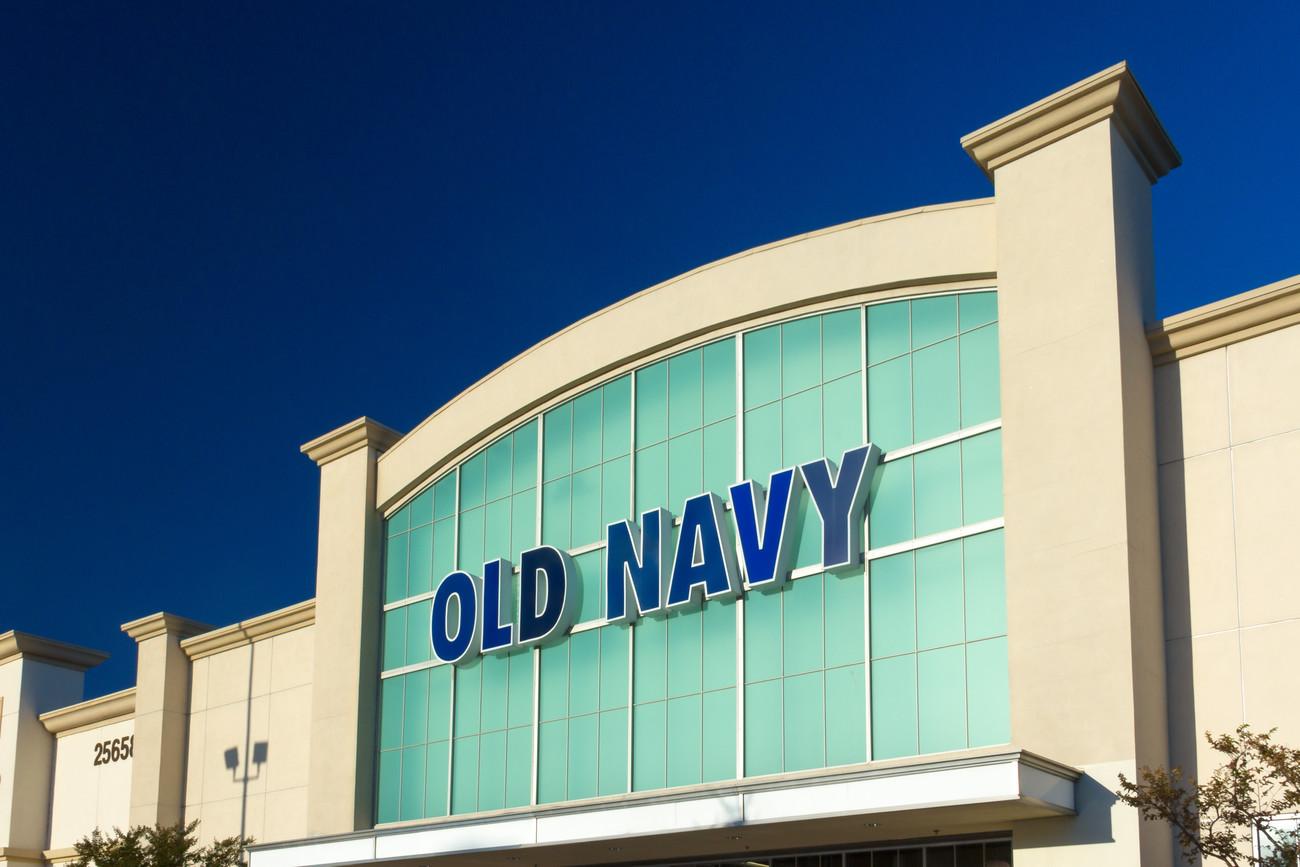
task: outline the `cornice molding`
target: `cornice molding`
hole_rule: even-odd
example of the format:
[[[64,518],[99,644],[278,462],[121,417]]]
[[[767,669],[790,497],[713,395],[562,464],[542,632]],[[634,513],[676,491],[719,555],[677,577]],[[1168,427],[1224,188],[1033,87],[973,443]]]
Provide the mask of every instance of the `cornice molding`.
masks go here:
[[[121,625],[121,630],[138,643],[163,634],[177,635],[182,639],[211,630],[213,626],[166,612],[158,612]]]
[[[1300,275],[1296,275],[1241,294],[1166,318],[1148,331],[1147,336],[1154,363],[1162,365],[1239,342],[1300,323]]]
[[[83,671],[98,665],[108,658],[107,653],[14,630],[0,634],[0,665],[21,658],[30,658],[72,669]]]
[[[402,438],[402,434],[378,422],[363,416],[302,445],[299,450],[320,466],[363,448],[372,447],[382,453]]]
[[[189,638],[181,642],[181,647],[190,659],[195,660],[314,624],[315,602],[314,597],[291,606]]]
[[[56,735],[69,734],[132,717],[135,709],[136,687],[131,687],[120,691],[41,714],[37,717],[47,731]]]
[[[1112,119],[1152,183],[1182,163],[1180,156],[1125,62],[1121,62],[963,137],[961,146],[991,179],[996,169],[1102,120]]]

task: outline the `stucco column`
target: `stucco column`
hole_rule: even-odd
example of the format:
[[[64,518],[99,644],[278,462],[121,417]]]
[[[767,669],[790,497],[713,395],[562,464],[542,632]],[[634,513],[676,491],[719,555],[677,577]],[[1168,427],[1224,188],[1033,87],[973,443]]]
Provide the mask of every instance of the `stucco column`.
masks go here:
[[[321,474],[315,628],[315,652],[308,793],[308,833],[313,836],[348,832],[373,826],[375,743],[378,697],[378,657],[382,520],[375,506],[376,464],[378,456],[401,437],[396,431],[363,417],[302,446],[302,452],[318,464]]]
[[[1169,864],[1172,855],[1167,827],[1141,822],[1135,812],[1116,804],[1112,793],[1119,771],[1132,777],[1137,766],[1168,762],[1152,368],[1144,327],[1154,316],[1150,187],[1181,160],[1128,69],[1121,63],[963,138],[963,146],[995,182],[1004,459],[1007,596],[1013,743],[1085,771],[1076,789],[1079,817],[1021,823],[1014,831],[1016,865]]]
[[[183,639],[212,630],[210,626],[172,614],[160,612],[122,625],[121,630],[137,642],[137,668],[132,781],[129,820],[132,825],[173,825],[182,821],[183,814],[190,689],[190,662],[179,645]]]
[[[48,841],[55,739],[38,720],[39,714],[75,703],[83,698],[84,672],[108,657],[104,653],[11,630],[0,635],[0,867],[29,867],[43,863],[42,853]]]

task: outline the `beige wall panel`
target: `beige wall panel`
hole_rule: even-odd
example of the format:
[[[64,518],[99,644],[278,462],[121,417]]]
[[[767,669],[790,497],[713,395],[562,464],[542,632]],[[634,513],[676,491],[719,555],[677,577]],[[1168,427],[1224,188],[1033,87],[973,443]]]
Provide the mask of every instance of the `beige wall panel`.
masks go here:
[[[1232,457],[1227,449],[1160,466],[1162,566],[1165,582],[1165,637],[1176,638],[1235,628],[1237,624],[1237,597],[1233,506]]]
[[[1232,440],[1234,444],[1247,443],[1260,438],[1300,429],[1300,390],[1293,385],[1300,381],[1300,327],[1292,326],[1227,347],[1231,409]]]
[[[261,696],[250,701],[223,705],[208,710],[205,736],[203,780],[203,799],[205,812],[210,803],[240,796],[245,792],[256,793],[264,791],[266,786],[266,765],[255,766],[250,759],[256,743],[269,741],[269,697]],[[236,750],[236,766],[233,770],[227,767],[226,751]]]
[[[1162,463],[1227,447],[1229,440],[1227,370],[1227,350],[1219,349],[1158,367],[1154,371],[1156,395],[1158,459]]]
[[[107,833],[116,827],[128,826],[133,759],[127,758],[95,766],[96,743],[128,737],[134,732],[133,720],[120,722],[57,738],[49,847],[53,849],[70,847],[97,828]]]
[[[203,801],[203,783],[205,767],[206,735],[206,727],[207,717],[205,710],[190,715],[187,745],[185,801],[187,817],[192,807],[197,807]]]
[[[1135,855],[1139,847],[1138,821],[1135,811],[1119,803],[1113,794],[1120,772],[1130,779],[1135,777],[1136,764],[1132,761],[1080,766],[1085,775],[1075,785],[1077,817],[1043,818],[1013,823],[1013,846],[1015,867],[1096,867],[1100,865],[1135,865],[1139,863]]]
[[[212,708],[231,703],[245,701],[252,697],[267,695],[270,690],[272,658],[272,642],[263,641],[255,644],[240,646],[208,657],[209,662],[207,707]]]
[[[1247,626],[1300,617],[1300,581],[1296,580],[1297,565],[1300,561],[1300,538],[1295,519],[1295,492],[1300,489],[1300,432],[1294,432],[1235,447],[1233,451],[1237,542],[1237,576],[1240,590],[1241,624]]]
[[[208,707],[207,689],[210,658],[197,659],[191,662],[191,683],[189,707],[191,713],[202,711]]]
[[[1266,731],[1275,726],[1278,730],[1276,737],[1282,742],[1294,747],[1300,744],[1300,692],[1294,688],[1294,660],[1300,644],[1300,619],[1241,630],[1241,637],[1244,690],[1245,718],[1256,731]]]
[[[268,792],[265,796],[265,815],[262,842],[301,839],[307,837],[307,789],[303,787]]]
[[[235,836],[253,837],[260,842],[264,840],[265,795],[251,794],[246,797],[240,796],[204,804],[199,831],[202,843]]]
[[[1170,720],[1170,764],[1181,768],[1190,776],[1207,778],[1220,764],[1219,758],[1206,743],[1205,732],[1217,734],[1231,731],[1244,720],[1242,706],[1241,660],[1237,630],[1214,634],[1175,639],[1168,644]]]
[[[269,696],[268,759],[265,769],[267,791],[306,787],[308,780],[310,752],[311,714],[311,685],[307,685],[274,693]]]
[[[271,676],[270,691],[275,692],[311,684],[313,671],[315,631],[313,627],[306,627],[276,636],[271,640]]]

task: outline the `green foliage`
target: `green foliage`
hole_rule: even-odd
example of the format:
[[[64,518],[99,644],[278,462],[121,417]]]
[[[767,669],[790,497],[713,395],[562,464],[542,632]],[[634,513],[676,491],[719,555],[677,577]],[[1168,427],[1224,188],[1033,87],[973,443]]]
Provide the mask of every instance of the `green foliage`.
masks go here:
[[[218,840],[205,847],[198,847],[197,820],[183,826],[134,826],[124,830],[116,829],[107,837],[97,829],[74,845],[78,856],[72,867],[242,867],[242,849],[253,840],[234,837]]]
[[[1243,724],[1232,734],[1206,735],[1208,744],[1226,760],[1205,783],[1184,776],[1180,769],[1141,768],[1136,784],[1120,774],[1119,801],[1138,809],[1145,820],[1164,820],[1172,826],[1183,854],[1193,863],[1198,857],[1215,858],[1232,867],[1297,867],[1297,852],[1300,848],[1300,831],[1280,828],[1272,819],[1280,815],[1300,812],[1300,751],[1273,743],[1272,732],[1256,733]],[[1253,842],[1257,834],[1263,845],[1259,854],[1254,853]]]

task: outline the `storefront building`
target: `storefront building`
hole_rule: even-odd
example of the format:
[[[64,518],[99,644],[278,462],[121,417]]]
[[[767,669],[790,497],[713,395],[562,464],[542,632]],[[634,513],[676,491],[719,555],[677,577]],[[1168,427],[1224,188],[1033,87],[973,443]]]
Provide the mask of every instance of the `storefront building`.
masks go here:
[[[302,447],[321,469],[318,587],[313,600],[220,629],[161,613],[122,626],[139,643],[137,686],[83,702],[82,674],[102,653],[20,633],[0,634],[0,863],[32,867],[71,860],[71,844],[94,828],[200,819],[203,837],[252,836],[251,867],[630,864],[1039,865],[1176,863],[1168,831],[1114,802],[1117,775],[1147,764],[1212,768],[1199,734],[1247,722],[1300,738],[1300,703],[1271,668],[1300,638],[1300,592],[1289,578],[1296,543],[1281,499],[1300,474],[1300,277],[1155,322],[1150,187],[1181,159],[1123,63],[964,137],[963,147],[994,182],[995,197],[873,217],[767,245],[694,270],[588,317],[501,366],[404,435],[363,417]]]

